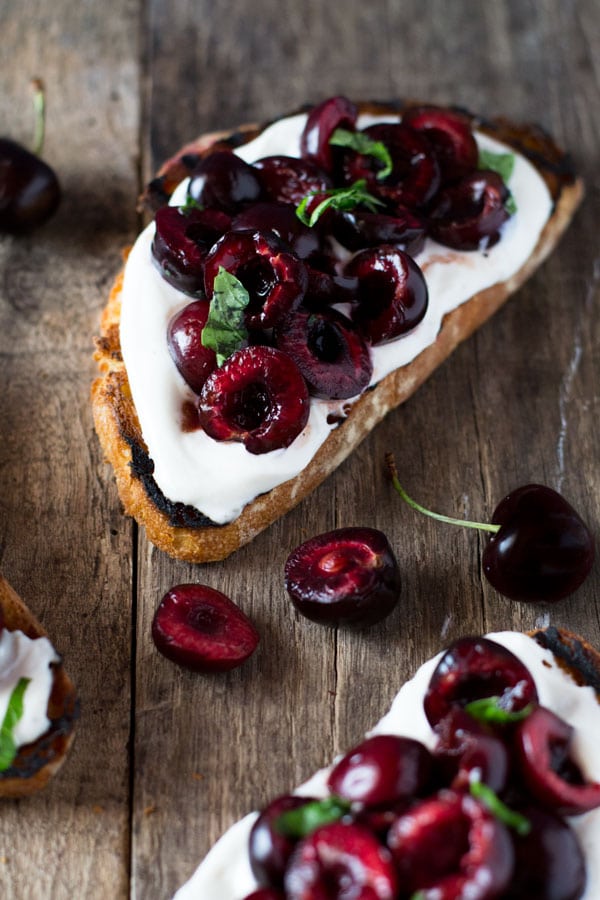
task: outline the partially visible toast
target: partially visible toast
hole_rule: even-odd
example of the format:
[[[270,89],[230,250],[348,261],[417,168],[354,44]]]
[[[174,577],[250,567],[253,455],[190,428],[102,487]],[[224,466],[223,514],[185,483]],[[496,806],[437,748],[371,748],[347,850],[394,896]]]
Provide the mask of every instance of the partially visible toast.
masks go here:
[[[54,679],[47,710],[50,726],[46,732],[34,742],[20,747],[17,755],[11,766],[0,774],[0,797],[25,797],[43,788],[63,763],[73,740],[75,723],[79,712],[76,690],[65,670],[62,661],[53,665]],[[0,611],[3,627],[10,631],[21,631],[34,640],[48,635],[7,581],[0,575]]]
[[[102,317],[101,336],[97,341],[96,357],[101,373],[91,389],[95,424],[106,458],[114,468],[119,494],[126,512],[144,526],[149,540],[172,556],[193,562],[205,562],[224,559],[286,513],[317,487],[352,451],[390,411],[406,400],[463,340],[487,320],[523,284],[557,244],[583,196],[582,182],[573,174],[569,158],[536,126],[518,126],[505,120],[483,121],[471,116],[473,125],[525,155],[546,182],[555,206],[532,255],[512,277],[477,294],[445,317],[438,338],[409,364],[397,369],[360,397],[341,426],[331,432],[315,456],[299,475],[248,502],[239,517],[226,525],[216,525],[196,509],[165,497],[153,477],[154,465],[148,453],[138,421],[121,352],[119,337],[121,276],[117,278]],[[176,184],[191,172],[200,157],[223,146],[234,148],[254,138],[262,130],[258,126],[245,125],[232,132],[217,132],[202,136],[182,149],[163,166],[142,197],[144,205],[155,208],[166,203]],[[406,104],[359,104],[360,113],[384,114],[401,112]]]

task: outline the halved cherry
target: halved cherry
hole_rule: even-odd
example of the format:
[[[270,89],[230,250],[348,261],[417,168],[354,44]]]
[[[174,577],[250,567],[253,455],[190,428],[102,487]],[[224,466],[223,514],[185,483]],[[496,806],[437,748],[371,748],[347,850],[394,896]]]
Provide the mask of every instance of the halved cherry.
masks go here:
[[[406,813],[398,818],[389,831],[387,842],[391,850],[399,875],[399,880],[407,894],[422,890],[424,898],[435,900],[481,900],[498,897],[509,883],[513,871],[514,853],[508,830],[480,803],[469,795],[450,791],[443,791],[435,796],[419,803]]]
[[[217,210],[165,206],[158,210],[155,218],[156,230],[152,245],[152,258],[165,280],[180,290],[193,296],[203,294],[204,280],[204,263],[207,253],[213,245],[229,228],[230,220],[228,215]]]
[[[352,803],[367,807],[390,807],[402,800],[412,799],[421,793],[428,781],[432,765],[432,756],[423,744],[410,738],[393,735],[381,734],[368,738],[354,748],[335,764],[328,778],[328,787],[332,793]]]
[[[425,315],[428,304],[428,290],[422,271],[410,256],[392,245],[382,245],[375,248],[360,251],[345,265],[344,274],[358,277],[358,305],[353,312],[353,319],[366,338],[374,344],[380,344],[394,339],[416,327]]]
[[[309,394],[303,378],[294,362],[283,352],[267,346],[251,346],[234,352],[221,367],[213,371],[204,384],[198,403],[200,424],[212,438],[219,441],[230,440],[243,442],[249,453],[260,454],[289,446],[305,427],[309,416]]]
[[[351,151],[344,151],[343,168],[346,182],[351,184],[361,179],[366,180],[369,191],[384,200],[392,210],[401,207],[417,208],[424,207],[434,196],[440,186],[440,176],[439,167],[430,144],[425,137],[404,124],[382,123],[365,128],[363,133],[373,140],[384,144],[391,156],[393,164],[392,172],[381,181],[377,177],[382,165],[378,159]]]
[[[312,109],[308,116],[301,138],[301,154],[302,158],[314,163],[328,173],[332,171],[334,164],[334,148],[329,143],[334,131],[338,128],[354,130],[358,114],[357,106],[343,96],[336,96],[327,99]]]
[[[287,900],[365,900],[393,900],[397,897],[398,883],[390,853],[371,832],[361,825],[338,822],[319,828],[299,843],[289,862],[284,881]]]
[[[526,666],[508,649],[492,640],[481,637],[464,637],[454,642],[443,654],[432,675],[424,700],[424,709],[429,722],[434,727],[455,705],[463,706],[476,699],[498,696],[502,707],[508,711],[518,711],[537,700],[537,691],[532,677]]]
[[[517,726],[514,737],[515,752],[522,776],[529,790],[539,803],[560,815],[580,815],[600,806],[600,783],[587,782],[577,763],[571,755],[571,746],[574,730],[570,725],[548,709],[539,706]]]
[[[320,253],[320,240],[316,231],[303,224],[295,213],[295,209],[287,203],[277,202],[260,202],[248,207],[236,216],[231,223],[231,231],[248,231],[267,235],[271,232],[301,259],[306,259]]]
[[[437,241],[454,249],[465,250],[485,249],[494,245],[500,237],[500,229],[510,216],[506,206],[509,196],[509,192],[500,175],[491,171],[479,170],[463,178],[455,184],[441,191],[429,215],[429,230],[432,237]]]
[[[275,333],[276,346],[290,356],[295,362],[306,381],[311,394],[316,397],[332,399],[344,399],[356,396],[368,386],[372,372],[372,363],[369,348],[349,319],[334,310],[319,312],[297,310],[280,323]]]
[[[218,590],[199,584],[181,584],[170,589],[163,597],[154,617],[152,627],[152,637],[157,648],[165,657],[182,666],[200,672],[224,672],[241,665],[255,650],[259,642],[259,635],[254,625],[238,606]]]
[[[425,237],[425,222],[410,210],[398,207],[393,216],[356,210],[336,213],[331,222],[331,231],[336,240],[349,250],[355,251],[384,244],[390,244],[414,256],[422,249]]]
[[[282,201],[297,207],[308,194],[326,191],[332,187],[331,180],[324,170],[309,160],[283,156],[270,156],[259,160],[253,164],[259,175],[266,196],[273,201]]]
[[[509,755],[508,748],[501,738],[488,732],[481,724],[459,707],[452,707],[446,716],[439,721],[435,727],[437,738],[434,754],[438,766],[454,790],[468,790],[471,779],[476,771],[479,780],[488,786],[496,793],[502,792],[506,785],[509,772]]]
[[[433,106],[420,106],[408,109],[402,116],[402,121],[413,129],[424,134],[432,146],[440,168],[443,184],[454,181],[468,174],[478,166],[478,147],[473,135],[469,118],[457,111]]]
[[[306,266],[297,256],[284,250],[274,235],[245,232],[228,232],[215,244],[205,261],[205,290],[208,298],[213,297],[214,281],[221,267],[237,277],[249,293],[250,301],[246,311],[246,321],[249,327],[271,328],[293,308],[299,305],[306,291],[308,280]]]

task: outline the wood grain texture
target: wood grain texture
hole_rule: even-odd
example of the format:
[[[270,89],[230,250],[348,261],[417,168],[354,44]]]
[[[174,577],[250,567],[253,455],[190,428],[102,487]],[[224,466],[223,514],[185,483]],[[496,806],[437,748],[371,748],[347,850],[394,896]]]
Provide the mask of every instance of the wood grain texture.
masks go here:
[[[57,217],[31,238],[0,237],[0,566],[53,637],[79,687],[83,714],[72,756],[44,795],[0,807],[0,893],[6,898],[167,898],[188,877],[217,836],[239,816],[300,781],[354,741],[383,713],[400,684],[420,662],[459,634],[497,628],[525,629],[548,622],[568,627],[600,646],[599,566],[576,596],[553,607],[525,607],[500,598],[483,580],[480,557],[485,538],[418,517],[394,496],[383,472],[383,453],[394,450],[406,488],[433,509],[484,518],[510,488],[537,480],[563,491],[598,534],[600,522],[599,416],[600,294],[598,151],[600,144],[600,24],[594,0],[487,3],[434,0],[347,0],[343,7],[314,0],[196,2],[156,0],[76,4],[73,0],[37,0],[26,5],[7,0],[0,6],[0,129],[23,141],[29,137],[28,76],[39,73],[47,81],[49,113],[46,157],[61,175],[65,197]],[[402,409],[389,416],[342,467],[305,502],[229,560],[204,567],[175,562],[150,546],[120,512],[111,474],[101,459],[88,411],[92,337],[123,247],[136,235],[135,199],[145,179],[182,144],[203,131],[271,117],[338,91],[359,98],[421,97],[541,124],[571,150],[588,186],[588,196],[557,252],[502,311],[452,356]],[[402,604],[388,620],[366,633],[324,630],[293,613],[282,586],[283,563],[291,548],[319,531],[355,523],[384,529],[397,551],[403,574]],[[262,635],[258,652],[242,669],[216,678],[195,677],[158,657],[150,638],[151,617],[165,589],[184,581],[206,582],[230,595],[254,620]]]

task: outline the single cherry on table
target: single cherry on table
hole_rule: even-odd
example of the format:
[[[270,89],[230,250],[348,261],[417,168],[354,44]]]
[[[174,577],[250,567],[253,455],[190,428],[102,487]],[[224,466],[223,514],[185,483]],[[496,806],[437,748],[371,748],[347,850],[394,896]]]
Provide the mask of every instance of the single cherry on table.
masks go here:
[[[386,464],[395,490],[412,508],[432,518],[451,524],[487,531],[491,536],[482,556],[483,570],[489,582],[503,595],[521,602],[553,602],[563,599],[576,591],[583,583],[591,571],[595,555],[595,539],[579,515],[563,496],[545,485],[530,484],[517,488],[505,497],[496,507],[491,523],[474,522],[441,515],[425,508],[409,497],[399,481],[393,455],[387,453]]]

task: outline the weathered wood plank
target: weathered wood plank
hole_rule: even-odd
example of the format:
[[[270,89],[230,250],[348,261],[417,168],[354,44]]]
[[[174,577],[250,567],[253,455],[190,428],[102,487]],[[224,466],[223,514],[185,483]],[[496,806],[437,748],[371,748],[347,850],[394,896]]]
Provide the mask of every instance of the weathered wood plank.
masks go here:
[[[94,9],[88,4],[34,2],[26,6],[7,0],[0,10],[2,77],[0,116],[3,132],[27,143],[33,130],[29,78],[39,74],[47,84],[48,114],[45,156],[60,176],[65,197],[55,218],[36,233],[22,238],[0,237],[0,391],[2,410],[0,431],[1,565],[5,574],[47,628],[79,690],[82,711],[76,740],[66,766],[42,796],[0,805],[0,892],[4,898],[126,897],[129,890],[129,803],[128,742],[130,718],[131,567],[132,525],[121,517],[111,476],[101,458],[93,432],[89,403],[92,339],[109,284],[119,264],[119,250],[135,233],[136,160],[139,106],[136,4],[107,3]]]

